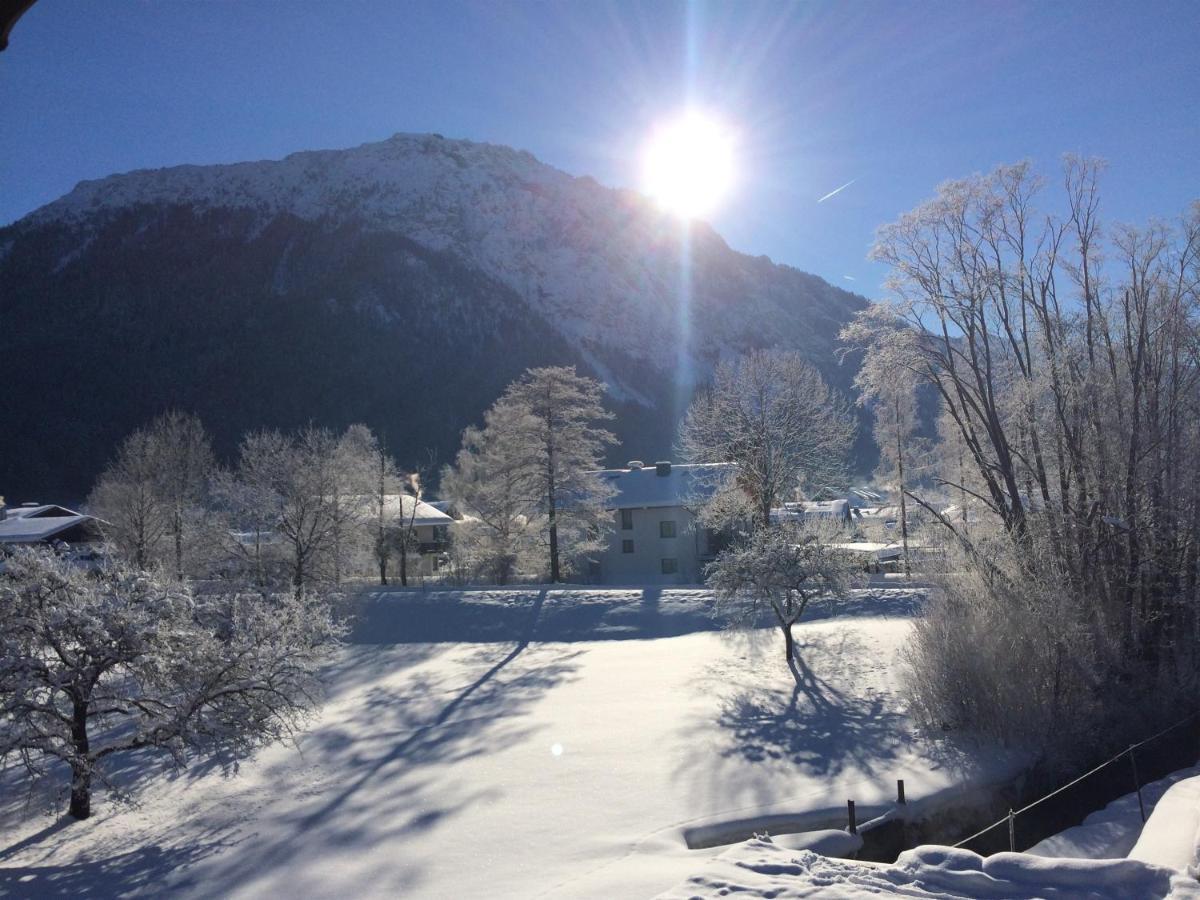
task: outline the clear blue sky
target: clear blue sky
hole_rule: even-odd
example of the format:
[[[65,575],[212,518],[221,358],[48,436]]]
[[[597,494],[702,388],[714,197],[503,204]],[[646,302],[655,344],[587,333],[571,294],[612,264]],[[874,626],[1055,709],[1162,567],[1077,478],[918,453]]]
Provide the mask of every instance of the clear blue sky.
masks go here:
[[[875,228],[928,197],[939,181],[1028,157],[1051,175],[1067,150],[1109,159],[1104,211],[1111,220],[1173,217],[1200,194],[1200,2],[884,3],[727,3],[335,2],[149,2],[40,0],[17,25],[0,60],[0,224],[14,220],[86,179],[138,168],[280,157],[295,150],[352,146],[406,130],[515,145],[564,170],[616,186],[638,186],[638,151],[650,127],[691,99],[732,123],[741,134],[741,183],[711,222],[733,247],[797,266],[864,293],[875,294],[883,273],[864,259]],[[822,204],[815,200],[853,178],[856,183]]]

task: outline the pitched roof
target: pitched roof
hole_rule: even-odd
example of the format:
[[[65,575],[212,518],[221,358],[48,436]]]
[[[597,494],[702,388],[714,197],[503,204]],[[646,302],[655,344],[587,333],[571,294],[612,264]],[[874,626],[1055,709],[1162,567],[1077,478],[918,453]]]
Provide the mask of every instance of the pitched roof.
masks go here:
[[[637,468],[603,470],[598,473],[599,477],[614,487],[617,493],[604,504],[609,509],[656,508],[678,506],[691,506],[710,498],[733,472],[735,467],[732,463],[711,464],[671,464],[666,474],[659,474],[654,465]]]
[[[417,500],[409,494],[385,494],[384,511],[385,517],[389,519],[399,518],[403,509],[403,522],[418,526],[453,525],[454,519],[429,503]],[[376,507],[377,499],[371,498],[372,512]],[[414,503],[416,504],[414,519]]]
[[[36,543],[48,540],[74,526],[84,523],[97,521],[95,518],[57,505],[39,505],[8,508],[4,519],[0,521],[0,543]]]

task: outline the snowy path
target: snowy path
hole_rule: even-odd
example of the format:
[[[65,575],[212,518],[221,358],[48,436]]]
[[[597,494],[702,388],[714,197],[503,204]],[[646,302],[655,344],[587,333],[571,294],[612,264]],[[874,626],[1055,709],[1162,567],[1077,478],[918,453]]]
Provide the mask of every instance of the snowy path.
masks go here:
[[[797,690],[780,658],[775,633],[734,636],[711,632],[626,640],[511,640],[477,643],[381,643],[351,646],[331,673],[329,702],[298,748],[274,746],[240,767],[237,778],[210,764],[172,778],[143,778],[134,759],[125,772],[141,805],[136,810],[103,804],[93,821],[65,826],[27,811],[11,777],[0,782],[0,891],[22,896],[109,896],[174,888],[189,897],[529,897],[639,897],[664,891],[720,851],[687,851],[680,835],[685,825],[757,813],[886,801],[896,777],[905,777],[912,798],[969,777],[957,755],[914,738],[894,683],[895,657],[909,629],[908,618],[877,615],[888,606],[863,604],[800,628],[811,679]],[[565,593],[541,611],[549,624],[570,607]],[[597,626],[591,634],[629,636]],[[696,591],[675,599],[696,602]]]

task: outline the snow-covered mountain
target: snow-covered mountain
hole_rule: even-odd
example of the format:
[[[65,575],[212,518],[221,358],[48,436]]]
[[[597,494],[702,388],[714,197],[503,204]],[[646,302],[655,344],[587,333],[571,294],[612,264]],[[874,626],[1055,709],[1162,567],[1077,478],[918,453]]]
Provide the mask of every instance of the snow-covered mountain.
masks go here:
[[[618,432],[628,444],[617,456],[664,453],[691,389],[721,355],[777,343],[799,349],[844,385],[850,376],[833,361],[835,332],[865,301],[804,272],[734,252],[707,225],[693,225],[687,254],[680,224],[634,192],[613,190],[544,165],[524,151],[427,135],[398,135],[353,149],[296,153],[282,160],[140,171],[87,182],[0,232],[0,313],[3,323],[4,419],[29,436],[0,458],[0,483],[78,492],[86,486],[122,432],[167,405],[198,409],[227,451],[245,427],[362,419],[386,433],[403,456],[429,446],[447,459],[460,433],[513,376],[530,364],[573,363],[605,380],[619,409]],[[89,450],[63,450],[83,438]]]

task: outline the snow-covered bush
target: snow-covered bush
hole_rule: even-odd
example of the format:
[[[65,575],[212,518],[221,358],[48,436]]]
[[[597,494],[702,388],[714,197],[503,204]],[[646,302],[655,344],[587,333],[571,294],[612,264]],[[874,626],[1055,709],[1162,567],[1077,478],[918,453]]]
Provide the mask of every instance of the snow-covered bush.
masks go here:
[[[1016,558],[1001,532],[988,539],[976,534],[978,553],[986,555],[986,562],[970,560],[952,548],[951,572],[935,577],[941,588],[932,592],[914,626],[914,634],[906,654],[906,676],[916,718],[935,730],[965,730],[1006,745],[1018,745],[1064,763],[1072,747],[1087,738],[1095,723],[1097,699],[1089,685],[1096,662],[1096,648],[1088,646],[1086,628],[1063,580],[1055,576],[1053,560],[1044,559],[1040,579],[1021,578]]]
[[[19,758],[32,778],[51,774],[56,760],[70,768],[71,781],[70,815],[83,820],[90,815],[93,780],[105,781],[105,765],[115,754],[140,749],[163,752],[181,766],[193,755],[223,751],[239,753],[295,732],[318,700],[317,668],[340,636],[327,603],[311,595],[269,595],[247,592],[195,593],[190,586],[119,564],[89,573],[41,549],[21,549],[10,558],[0,579],[0,756]]]

